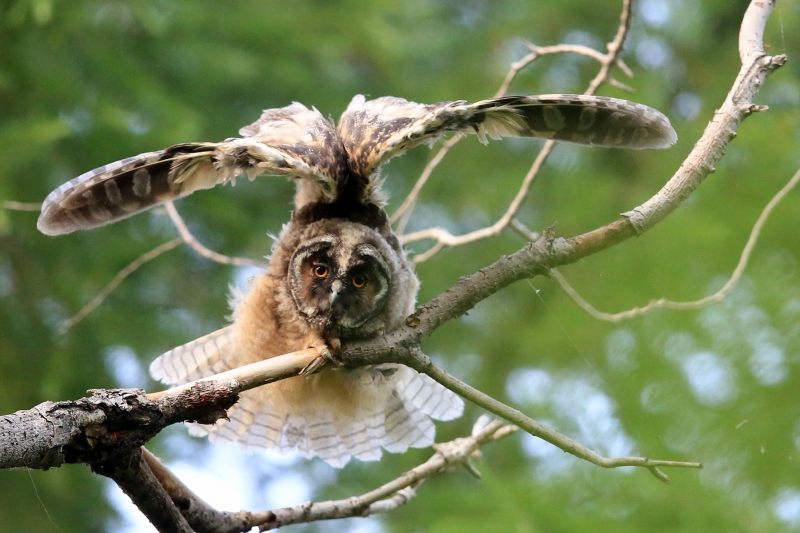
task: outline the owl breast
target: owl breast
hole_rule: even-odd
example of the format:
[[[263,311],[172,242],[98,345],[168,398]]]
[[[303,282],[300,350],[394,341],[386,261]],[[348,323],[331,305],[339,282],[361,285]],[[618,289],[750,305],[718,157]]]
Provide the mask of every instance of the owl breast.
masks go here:
[[[398,246],[394,246],[376,229],[344,219],[323,219],[306,225],[290,224],[285,227],[275,247],[268,272],[253,279],[249,292],[234,309],[232,341],[224,347],[220,359],[235,367],[306,348],[331,344],[332,338],[347,340],[372,338],[400,325],[413,310],[418,286],[411,264]],[[327,368],[312,376],[291,378],[243,393],[240,402],[229,413],[229,420],[221,420],[213,426],[193,426],[192,433],[207,436],[213,441],[237,441],[249,449],[272,447],[284,450],[294,449],[309,457],[315,454],[334,466],[343,466],[352,456],[367,461],[381,458],[382,449],[399,452],[432,444],[435,431],[431,418],[448,419],[460,416],[464,404],[456,395],[426,377],[408,368],[389,364],[350,369]]]

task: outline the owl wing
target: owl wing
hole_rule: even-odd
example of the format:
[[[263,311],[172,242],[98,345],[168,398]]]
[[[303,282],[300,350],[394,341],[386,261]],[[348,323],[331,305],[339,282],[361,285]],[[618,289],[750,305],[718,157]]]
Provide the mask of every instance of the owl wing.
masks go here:
[[[335,197],[337,185],[347,172],[346,154],[332,124],[316,110],[295,103],[283,108],[266,110],[258,121],[240,131],[244,138],[234,138],[218,143],[187,143],[117,161],[86,173],[62,185],[48,195],[43,204],[38,223],[39,230],[48,235],[58,235],[101,226],[133,215],[158,204],[185,196],[197,190],[210,188],[229,181],[235,184],[236,177],[245,173],[251,180],[261,173],[299,177],[318,185],[323,195],[331,198]]]
[[[504,96],[470,104],[465,101],[442,102],[434,104],[421,104],[394,97],[383,97],[367,102],[362,94],[355,96],[340,119],[338,130],[350,157],[352,168],[362,176],[369,176],[384,162],[422,143],[431,143],[447,132],[475,133],[484,144],[487,136],[494,139],[510,136],[543,138],[599,146],[637,149],[669,147],[676,142],[677,136],[666,116],[654,109],[641,104],[610,97],[554,94],[529,96]]]
[[[232,348],[232,343],[234,339],[234,326],[228,326],[164,353],[153,361],[150,366],[150,373],[153,378],[169,385],[179,385],[214,375],[232,369],[226,360]]]
[[[435,427],[432,420],[451,420],[460,416],[464,408],[463,399],[430,378],[404,366],[388,364],[359,368],[351,372],[353,388],[350,392],[357,401],[358,409],[354,412],[340,412],[341,408],[335,401],[324,402],[325,408],[309,399],[307,403],[288,404],[270,388],[262,392],[248,391],[241,394],[241,401],[228,411],[228,417],[210,425],[190,425],[190,434],[197,436],[208,436],[212,442],[237,442],[252,451],[267,448],[277,449],[282,452],[298,451],[307,458],[317,456],[333,466],[342,468],[353,457],[365,461],[380,460],[383,448],[392,453],[403,453],[410,447],[420,448],[429,446],[434,443]]]

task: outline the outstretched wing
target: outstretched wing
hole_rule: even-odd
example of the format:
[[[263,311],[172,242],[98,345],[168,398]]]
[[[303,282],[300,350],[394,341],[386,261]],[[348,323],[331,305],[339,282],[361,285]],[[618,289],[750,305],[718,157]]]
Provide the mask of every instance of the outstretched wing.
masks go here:
[[[266,110],[259,121],[239,131],[245,138],[236,138],[217,143],[195,143],[179,144],[163,150],[143,154],[106,165],[77,177],[54,190],[45,200],[38,223],[39,230],[48,235],[58,235],[101,226],[133,215],[155,205],[230,181],[234,183],[237,176],[245,174],[251,179],[262,173],[299,177],[317,185],[321,196],[334,198],[338,185],[347,173],[346,154],[332,124],[316,110],[295,103],[285,108]]]
[[[153,361],[150,366],[150,373],[153,378],[170,385],[180,385],[232,369],[227,360],[230,356],[235,335],[233,326],[228,326],[164,353]]]
[[[669,147],[676,142],[677,136],[666,116],[648,106],[610,97],[555,94],[528,96],[505,96],[469,104],[465,101],[442,102],[434,104],[421,104],[394,97],[384,97],[368,101],[361,94],[354,97],[341,118],[338,129],[350,157],[352,169],[362,176],[368,176],[389,159],[419,144],[434,141],[447,132],[475,133],[484,144],[487,136],[494,139],[510,136],[543,138],[599,146],[637,149]]]

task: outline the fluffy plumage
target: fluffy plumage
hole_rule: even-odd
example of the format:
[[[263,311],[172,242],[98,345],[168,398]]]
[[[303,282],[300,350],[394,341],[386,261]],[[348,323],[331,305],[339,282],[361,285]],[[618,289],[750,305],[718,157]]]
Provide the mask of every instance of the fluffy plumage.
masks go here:
[[[163,354],[151,364],[151,375],[167,384],[176,385],[310,346],[323,351],[353,340],[374,338],[399,326],[414,308],[419,283],[382,207],[378,168],[389,159],[422,143],[431,143],[449,132],[477,134],[482,142],[507,136],[535,137],[602,146],[630,148],[665,148],[677,140],[667,118],[649,107],[613,98],[570,95],[508,96],[472,103],[457,101],[426,105],[388,96],[369,101],[358,94],[344,112],[337,127],[313,108],[296,103],[280,109],[266,110],[256,122],[240,130],[241,137],[214,143],[188,143],[122,160],[84,174],[59,187],[46,198],[37,227],[49,236],[105,225],[167,201],[247,175],[250,180],[263,173],[296,178],[298,186],[294,212],[276,242],[267,272],[254,278],[250,291],[236,300],[231,325]],[[224,419],[211,426],[193,425],[191,432],[214,440],[236,441],[249,449],[268,448],[298,451],[307,457],[316,456],[337,467],[352,459],[379,460],[383,449],[393,452],[431,445],[436,431],[431,419],[450,420],[461,415],[464,401],[431,379],[403,366],[386,364],[350,370],[327,369],[308,377],[294,377],[246,392]]]

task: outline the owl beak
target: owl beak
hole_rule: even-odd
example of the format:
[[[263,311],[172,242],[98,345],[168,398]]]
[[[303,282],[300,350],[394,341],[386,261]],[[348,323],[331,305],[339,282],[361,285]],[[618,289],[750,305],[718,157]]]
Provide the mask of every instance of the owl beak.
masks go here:
[[[338,295],[342,290],[344,286],[341,280],[334,280],[331,285],[331,292],[329,296],[329,304],[332,305]]]

